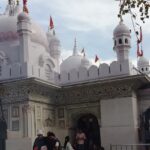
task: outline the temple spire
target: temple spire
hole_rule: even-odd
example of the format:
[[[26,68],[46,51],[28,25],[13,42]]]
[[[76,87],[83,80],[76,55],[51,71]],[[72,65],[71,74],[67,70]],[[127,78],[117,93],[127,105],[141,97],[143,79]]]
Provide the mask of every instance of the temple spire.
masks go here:
[[[8,4],[11,5],[15,5],[15,1],[13,0],[8,0]]]
[[[73,51],[73,55],[76,56],[78,54],[77,51],[77,43],[76,38],[75,38]]]
[[[14,16],[15,12],[15,0],[8,0],[8,5],[7,5],[5,13],[11,16]]]

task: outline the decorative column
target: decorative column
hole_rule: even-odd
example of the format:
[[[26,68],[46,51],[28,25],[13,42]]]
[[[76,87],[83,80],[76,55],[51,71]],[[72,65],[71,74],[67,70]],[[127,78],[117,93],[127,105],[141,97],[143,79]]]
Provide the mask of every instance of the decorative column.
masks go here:
[[[23,12],[19,14],[18,17],[18,31],[17,31],[19,35],[20,45],[20,61],[21,63],[25,63],[28,62],[29,58],[29,51],[30,45],[31,39],[30,41],[31,28],[31,24],[30,19],[28,14],[24,12]]]
[[[23,133],[24,137],[30,137],[31,138],[35,136],[35,132],[34,127],[35,129],[34,122],[34,112],[35,110],[33,106],[28,105],[24,105],[23,110],[23,123],[24,127],[23,128]]]

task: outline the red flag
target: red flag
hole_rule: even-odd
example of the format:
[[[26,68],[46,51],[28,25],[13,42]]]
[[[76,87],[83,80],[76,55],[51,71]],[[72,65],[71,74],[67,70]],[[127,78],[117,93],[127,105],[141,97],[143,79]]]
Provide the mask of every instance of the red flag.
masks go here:
[[[23,0],[23,5],[27,5],[27,0]]]
[[[29,13],[28,9],[26,5],[23,6],[23,11],[27,13],[28,14]]]
[[[142,57],[143,55],[143,50],[140,50],[139,46],[139,42],[137,42],[137,57]]]
[[[95,64],[99,59],[99,58],[96,54],[95,59]]]
[[[143,56],[143,50],[141,50],[141,56]]]
[[[23,11],[27,13],[29,13],[27,6],[27,0],[23,0]]]
[[[54,27],[54,25],[52,17],[50,15],[50,29],[53,29]]]

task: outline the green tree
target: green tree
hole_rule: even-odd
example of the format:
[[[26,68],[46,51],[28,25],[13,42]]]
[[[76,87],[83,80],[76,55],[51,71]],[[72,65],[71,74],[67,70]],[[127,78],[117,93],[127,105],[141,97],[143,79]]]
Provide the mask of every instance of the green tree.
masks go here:
[[[149,0],[119,0],[120,2],[120,8],[119,12],[118,17],[122,19],[123,16],[130,13],[135,20],[138,16],[142,22],[145,23],[145,21],[148,17],[149,19],[149,12],[150,4]],[[137,12],[138,10],[138,14]]]

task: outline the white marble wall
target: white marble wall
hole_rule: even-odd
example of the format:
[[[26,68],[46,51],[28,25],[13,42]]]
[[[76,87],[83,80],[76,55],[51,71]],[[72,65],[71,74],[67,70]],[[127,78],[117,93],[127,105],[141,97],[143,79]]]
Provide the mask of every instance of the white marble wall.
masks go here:
[[[128,98],[119,98],[106,100],[102,100],[101,103],[101,136],[102,146],[104,146],[106,150],[109,150],[110,146],[110,144],[134,144],[138,143],[138,134],[137,130],[138,126],[138,122],[137,117],[138,117],[137,112],[137,102],[136,98],[130,97],[126,97]]]
[[[124,60],[126,61],[119,63],[121,62],[115,61],[110,64],[110,65],[103,63],[105,64],[100,64],[100,66],[99,67],[95,66],[91,66],[89,69],[83,68],[79,68],[79,70],[74,69],[69,72],[63,71],[59,74],[55,74],[55,82],[58,84],[64,85],[67,84],[77,83],[96,80],[100,80],[108,78],[116,78],[122,76],[128,76],[137,74],[137,73],[134,69],[132,64],[127,60]]]

